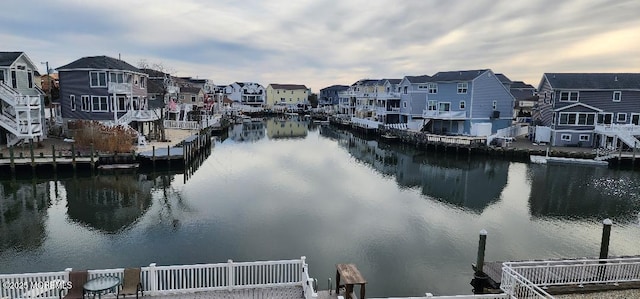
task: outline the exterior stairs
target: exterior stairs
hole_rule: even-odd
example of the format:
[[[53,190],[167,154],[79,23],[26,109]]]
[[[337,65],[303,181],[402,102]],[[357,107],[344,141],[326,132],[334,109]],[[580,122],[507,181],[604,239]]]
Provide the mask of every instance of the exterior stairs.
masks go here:
[[[7,131],[7,146],[12,146],[26,140],[37,138],[43,136],[43,127],[41,113],[41,100],[39,96],[31,96],[21,94],[4,83],[0,82],[0,126]]]

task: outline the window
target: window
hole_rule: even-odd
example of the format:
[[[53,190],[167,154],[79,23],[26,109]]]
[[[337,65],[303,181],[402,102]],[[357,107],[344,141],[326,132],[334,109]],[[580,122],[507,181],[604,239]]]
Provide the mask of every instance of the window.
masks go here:
[[[90,72],[90,86],[93,87],[105,87],[107,86],[106,77],[106,72]]]
[[[194,102],[196,102],[196,96],[194,95],[191,96],[191,101]]]
[[[124,83],[124,74],[122,73],[110,73],[110,75],[109,82],[118,83]]]
[[[589,141],[590,139],[590,135],[586,134],[582,134],[580,135],[579,136],[579,141]]]
[[[105,96],[92,96],[92,105],[91,110],[94,112],[108,112],[108,98]]]
[[[17,88],[17,77],[16,72],[15,70],[11,70],[11,76],[12,86],[13,88]]]
[[[118,96],[120,97],[117,97],[117,102],[112,106],[119,111],[126,111],[126,97],[122,96]],[[110,98],[113,99],[113,97]]]
[[[594,125],[595,114],[591,113],[580,113],[568,112],[564,113],[562,112],[558,115],[560,116],[559,123],[561,125]]]
[[[560,92],[560,101],[574,102],[578,102],[578,97],[579,95],[577,91],[562,91],[564,92]]]
[[[438,90],[438,86],[437,83],[429,83],[428,86],[428,90],[429,88],[428,93],[431,94],[437,94]]]
[[[407,108],[407,102],[405,102],[407,101],[403,102],[403,107],[406,108]]]
[[[564,141],[571,141],[571,135],[569,134],[562,134],[561,136],[561,140]]]
[[[465,105],[466,105],[465,101],[460,101],[459,107],[462,111],[463,110],[465,109]]]
[[[617,122],[620,123],[626,123],[627,117],[627,113],[617,113]]]
[[[70,103],[70,107],[72,111],[75,111],[76,110],[76,106],[75,95],[70,95],[69,97]]]
[[[497,110],[497,102],[495,99],[492,103],[492,108],[493,110]]]
[[[90,98],[88,95],[85,95],[81,96],[81,110],[84,111],[91,111],[90,102]]]
[[[612,124],[613,114],[614,113],[602,113],[598,114],[598,119],[597,123],[600,124]]]
[[[468,84],[467,82],[463,82],[461,83],[457,83],[457,93],[460,94],[466,94],[468,89]]]
[[[5,77],[4,77],[5,75],[4,70],[0,70],[0,83],[4,83],[5,81]]]
[[[428,89],[428,85],[418,85],[418,89]]]
[[[408,87],[406,86],[404,86],[403,90],[404,94],[407,94],[408,90]]]
[[[613,96],[613,101],[616,102],[620,102],[621,100],[621,91],[614,91]]]
[[[142,88],[146,88],[146,80],[147,78],[143,76],[140,79],[140,87]]]
[[[640,114],[634,113],[632,113],[631,116],[631,124],[636,125],[640,125]]]
[[[431,100],[429,101],[428,102],[428,109],[426,110],[431,111],[436,111],[437,109],[437,101]]]
[[[33,73],[29,71],[27,74],[28,76],[28,88],[33,88]]]
[[[450,103],[448,102],[440,102],[439,105],[439,111],[443,112],[450,111]]]

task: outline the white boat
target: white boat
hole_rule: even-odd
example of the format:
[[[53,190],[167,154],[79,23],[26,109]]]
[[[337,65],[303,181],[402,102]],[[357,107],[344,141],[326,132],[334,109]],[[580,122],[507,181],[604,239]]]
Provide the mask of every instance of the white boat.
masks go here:
[[[540,156],[536,155],[531,155],[529,160],[533,163],[540,164],[575,164],[597,166],[608,166],[608,161],[601,161],[590,159],[571,158],[559,157]]]

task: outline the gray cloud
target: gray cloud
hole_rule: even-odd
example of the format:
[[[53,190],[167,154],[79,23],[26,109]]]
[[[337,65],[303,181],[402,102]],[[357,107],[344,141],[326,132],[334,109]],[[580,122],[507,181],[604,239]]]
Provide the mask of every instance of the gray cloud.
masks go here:
[[[55,2],[36,0],[29,2],[8,1],[0,12],[0,37],[5,51],[24,50],[35,61],[47,60],[60,66],[83,56],[121,54],[132,64],[143,58],[149,61],[163,61],[179,74],[211,78],[218,84],[242,80],[254,80],[266,85],[273,82],[306,84],[315,90],[331,84],[349,84],[361,78],[400,78],[405,75],[428,74],[446,70],[490,68],[514,79],[536,84],[544,71],[637,71],[640,52],[634,41],[640,34],[640,21],[635,15],[640,9],[640,3],[633,1],[492,1],[338,1],[334,0],[314,1],[213,1],[194,0],[175,2],[166,0],[152,1],[113,2],[63,0]]]

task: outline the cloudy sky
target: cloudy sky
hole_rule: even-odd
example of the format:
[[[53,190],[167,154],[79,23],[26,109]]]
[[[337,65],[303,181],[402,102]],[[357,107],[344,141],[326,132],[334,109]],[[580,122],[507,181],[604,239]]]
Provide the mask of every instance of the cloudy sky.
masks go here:
[[[0,12],[0,51],[25,51],[35,63],[48,61],[53,69],[85,56],[106,55],[122,59],[136,66],[142,59],[151,64],[160,64],[176,75],[211,79],[216,84],[226,84],[236,81],[254,81],[262,84],[283,83],[305,84],[316,92],[321,88],[334,84],[350,84],[361,78],[401,78],[406,75],[433,74],[440,71],[488,68],[505,74],[513,80],[521,80],[537,86],[543,72],[640,72],[640,1],[634,0],[542,0],[538,1],[488,0],[264,0],[233,1],[229,0],[109,0],[3,0]]]

